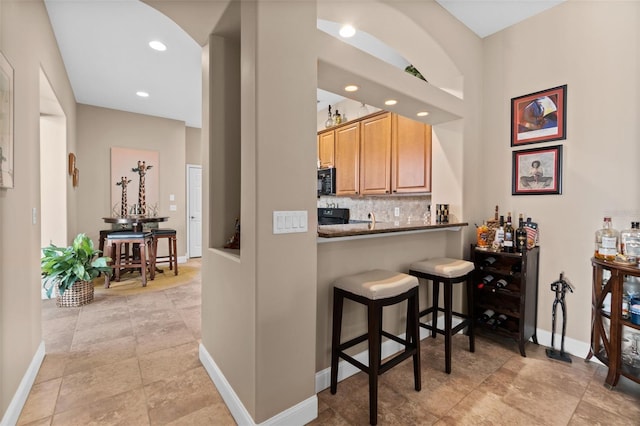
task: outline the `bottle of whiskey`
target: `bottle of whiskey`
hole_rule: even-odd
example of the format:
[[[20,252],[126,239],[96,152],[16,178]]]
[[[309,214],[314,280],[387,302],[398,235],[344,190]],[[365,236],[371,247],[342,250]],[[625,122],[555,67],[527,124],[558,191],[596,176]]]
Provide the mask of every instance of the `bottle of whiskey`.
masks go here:
[[[521,253],[524,253],[527,249],[527,235],[526,231],[524,227],[524,221],[523,216],[521,213],[519,216],[519,225],[517,229],[516,228],[515,238],[516,250]]]
[[[633,256],[640,257],[640,222],[635,221],[630,223],[632,228],[621,231],[620,242],[620,252],[626,256]]]
[[[607,216],[604,218],[603,227],[595,232],[595,251],[594,256],[597,258],[607,260],[615,260],[616,255],[618,252],[620,235],[619,231],[612,228],[611,218]]]
[[[506,225],[504,229],[504,239],[503,246],[505,252],[512,253],[514,252],[514,229],[512,225],[511,212],[508,212]]]
[[[496,230],[493,244],[493,248],[497,250],[501,250],[503,249],[503,245],[505,233],[504,226],[504,216],[500,216],[499,221],[499,228]]]

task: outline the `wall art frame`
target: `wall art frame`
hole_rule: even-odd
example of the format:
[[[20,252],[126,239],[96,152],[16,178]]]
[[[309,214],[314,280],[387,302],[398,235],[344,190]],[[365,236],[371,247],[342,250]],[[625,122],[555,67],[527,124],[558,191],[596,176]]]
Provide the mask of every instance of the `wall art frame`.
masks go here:
[[[566,139],[566,107],[567,85],[560,86],[521,96],[511,99],[511,147],[515,146]]]
[[[562,158],[563,148],[561,144],[553,146],[513,151],[512,168],[512,195],[535,195],[558,194],[562,194]]]
[[[0,52],[0,188],[14,188],[14,87],[14,71],[12,66],[2,52]]]

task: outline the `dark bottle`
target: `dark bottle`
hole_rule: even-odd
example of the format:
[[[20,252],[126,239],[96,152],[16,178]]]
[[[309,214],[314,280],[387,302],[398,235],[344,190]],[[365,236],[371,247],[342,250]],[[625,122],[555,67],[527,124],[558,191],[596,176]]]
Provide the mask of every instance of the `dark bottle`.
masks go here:
[[[494,277],[493,276],[489,274],[482,278],[482,282],[478,283],[477,288],[481,289],[485,287],[485,285],[487,285],[491,283],[494,279]]]
[[[503,247],[505,252],[512,253],[514,252],[514,229],[512,223],[511,212],[508,212],[506,225],[504,231],[504,238]]]
[[[491,256],[489,257],[487,257],[482,260],[482,267],[487,267],[491,266],[495,263],[497,259],[495,257]]]
[[[507,319],[507,316],[504,314],[499,314],[495,319],[492,325],[493,328],[496,328],[503,324]]]
[[[507,281],[504,279],[500,279],[496,282],[495,286],[497,289],[501,289],[506,287],[507,285]]]
[[[519,216],[519,225],[515,232],[515,238],[516,250],[521,253],[525,252],[527,248],[527,235],[526,231],[524,227],[524,221],[523,216],[521,213]]]
[[[480,319],[481,322],[487,322],[490,318],[494,316],[495,312],[493,310],[489,309],[487,309],[481,314]]]

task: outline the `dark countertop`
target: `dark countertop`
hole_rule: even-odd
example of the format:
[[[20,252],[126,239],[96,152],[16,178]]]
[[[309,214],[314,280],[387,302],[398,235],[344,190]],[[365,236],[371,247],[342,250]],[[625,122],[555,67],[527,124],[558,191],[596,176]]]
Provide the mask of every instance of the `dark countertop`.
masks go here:
[[[318,225],[318,237],[323,238],[349,237],[375,234],[392,233],[412,231],[446,230],[449,228],[458,228],[464,226],[468,226],[468,223],[461,222],[459,223],[435,224],[426,224],[418,221],[414,223],[382,222],[376,222],[372,227],[372,223],[353,223],[341,225]]]

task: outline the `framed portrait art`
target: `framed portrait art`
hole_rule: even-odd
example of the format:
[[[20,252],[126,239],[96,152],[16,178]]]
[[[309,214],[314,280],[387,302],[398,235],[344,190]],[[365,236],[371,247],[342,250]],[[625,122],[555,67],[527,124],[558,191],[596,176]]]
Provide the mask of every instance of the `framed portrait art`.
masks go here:
[[[0,51],[0,188],[13,188],[14,184],[13,179],[14,175],[13,164],[14,164],[13,157],[14,144],[13,137],[14,115],[14,90],[13,85],[14,73],[12,67],[4,55]]]
[[[543,142],[566,139],[566,97],[567,85],[564,85],[511,99],[511,146],[515,146]]]
[[[513,151],[512,182],[512,195],[530,195],[561,194],[562,186],[562,145],[557,145],[548,147]]]

